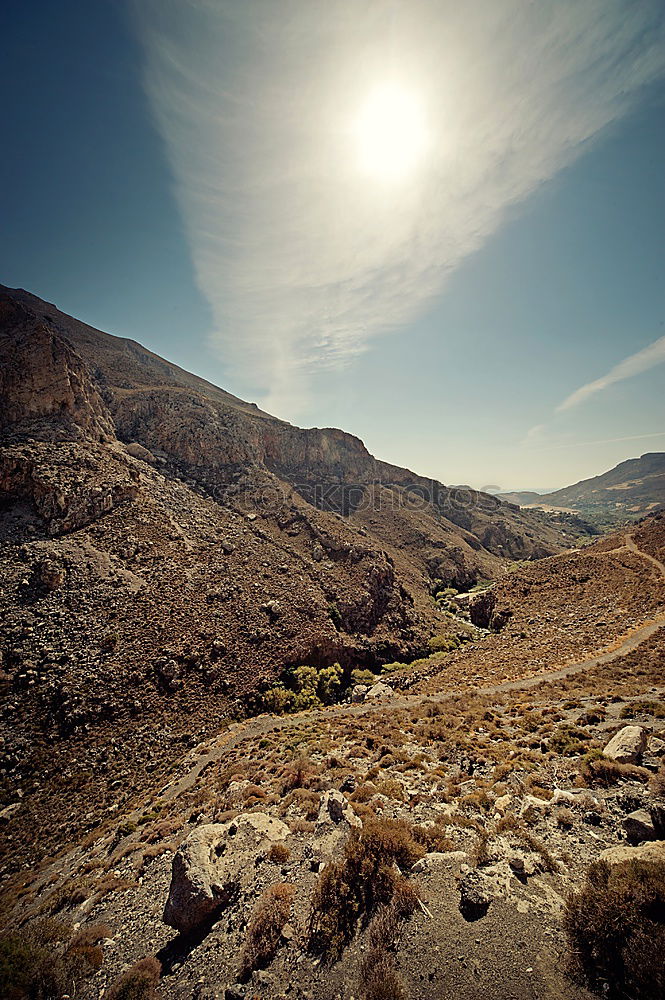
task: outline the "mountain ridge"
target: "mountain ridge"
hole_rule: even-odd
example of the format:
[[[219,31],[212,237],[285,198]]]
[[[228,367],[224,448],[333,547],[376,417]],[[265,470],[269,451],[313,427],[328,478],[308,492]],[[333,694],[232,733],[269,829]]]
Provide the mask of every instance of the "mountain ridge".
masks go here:
[[[600,525],[610,525],[622,519],[637,519],[665,504],[665,452],[648,452],[637,458],[627,459],[605,472],[547,494],[537,494],[527,491],[498,494],[503,498],[522,507],[567,510],[577,513]]]

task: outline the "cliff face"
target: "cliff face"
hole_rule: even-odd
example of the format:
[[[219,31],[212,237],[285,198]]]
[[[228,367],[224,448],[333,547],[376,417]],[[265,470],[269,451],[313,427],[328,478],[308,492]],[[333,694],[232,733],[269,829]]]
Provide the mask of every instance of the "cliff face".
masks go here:
[[[0,355],[2,362],[0,369],[0,430],[20,426],[24,431],[29,427],[42,435],[107,440],[115,437],[113,421],[97,390],[83,361],[68,342],[57,334],[50,323],[17,301],[5,295],[0,297]]]

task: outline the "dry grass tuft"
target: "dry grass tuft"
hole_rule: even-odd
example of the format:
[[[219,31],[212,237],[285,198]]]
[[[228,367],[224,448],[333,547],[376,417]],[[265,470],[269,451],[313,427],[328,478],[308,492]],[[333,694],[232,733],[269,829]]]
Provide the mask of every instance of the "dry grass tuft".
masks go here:
[[[283,864],[289,860],[290,856],[290,850],[285,844],[277,842],[272,844],[267,854],[267,859],[276,864]]]
[[[268,887],[260,896],[255,907],[249,924],[246,941],[241,960],[240,977],[245,980],[256,969],[268,963],[273,957],[279,944],[281,931],[288,920],[296,887],[286,883],[279,883]]]

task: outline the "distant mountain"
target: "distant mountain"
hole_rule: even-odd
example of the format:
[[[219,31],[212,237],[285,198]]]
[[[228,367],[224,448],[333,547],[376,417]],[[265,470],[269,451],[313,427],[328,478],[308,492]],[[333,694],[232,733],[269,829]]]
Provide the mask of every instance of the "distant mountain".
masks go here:
[[[625,461],[603,474],[547,494],[541,495],[529,492],[499,494],[501,499],[526,507],[572,511],[597,525],[614,523],[624,520],[636,520],[655,510],[665,506],[665,453],[646,453],[639,458]]]
[[[522,506],[537,504],[543,495],[539,492],[531,491],[509,491],[494,494],[506,502],[513,503]]]

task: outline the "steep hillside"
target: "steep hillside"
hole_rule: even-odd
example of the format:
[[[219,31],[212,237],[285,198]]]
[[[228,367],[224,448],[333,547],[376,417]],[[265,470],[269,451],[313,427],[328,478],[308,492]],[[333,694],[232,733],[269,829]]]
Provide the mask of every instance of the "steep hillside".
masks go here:
[[[52,743],[60,745],[57,782],[45,781],[35,807],[59,818],[57,824],[34,842],[35,849],[92,821],[118,796],[108,790],[112,782],[128,780],[127,795],[154,770],[164,774],[182,742],[216,732],[224,720],[247,711],[258,693],[289,667],[341,665],[345,685],[353,670],[424,655],[432,634],[458,635],[461,622],[438,608],[430,594],[445,583],[465,587],[500,574],[508,561],[543,557],[559,550],[567,539],[539,513],[523,512],[485,495],[450,489],[374,459],[359,440],[339,430],[302,430],[274,418],[166,362],[135,344],[93,330],[23,292],[0,295],[0,576],[2,591],[2,727],[26,791],[52,770]],[[107,769],[89,821],[73,805],[88,786],[76,787],[76,773],[97,774],[102,758]],[[119,749],[110,760],[102,748],[112,743]]]

